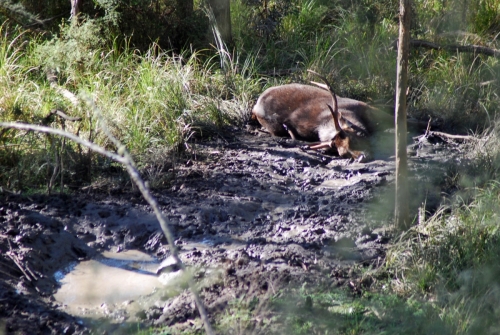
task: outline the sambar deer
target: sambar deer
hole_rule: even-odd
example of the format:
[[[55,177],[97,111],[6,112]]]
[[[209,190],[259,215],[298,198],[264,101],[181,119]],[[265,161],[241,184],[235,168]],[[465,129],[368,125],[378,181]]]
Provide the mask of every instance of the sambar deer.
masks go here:
[[[361,142],[372,134],[379,122],[374,114],[380,112],[376,109],[363,102],[347,98],[337,97],[326,78],[313,71],[307,70],[322,79],[326,84],[311,82],[319,87],[300,84],[289,84],[270,88],[262,93],[252,111],[259,123],[269,131],[274,136],[290,136],[294,139],[317,142],[308,147],[314,150],[326,148],[332,150],[342,157],[346,157],[361,161],[367,159],[366,144],[364,148]]]

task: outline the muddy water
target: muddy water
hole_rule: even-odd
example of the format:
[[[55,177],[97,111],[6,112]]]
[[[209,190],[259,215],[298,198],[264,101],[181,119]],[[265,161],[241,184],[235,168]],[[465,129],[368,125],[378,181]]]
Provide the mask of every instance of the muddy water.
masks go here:
[[[69,273],[65,274],[61,271],[55,274],[61,285],[55,296],[56,301],[60,303],[65,310],[72,315],[90,317],[101,316],[109,313],[120,306],[124,308],[140,297],[150,295],[162,285],[156,273],[159,263],[156,259],[144,253],[134,250],[130,250],[119,253],[107,252],[92,260],[81,262],[69,269]]]

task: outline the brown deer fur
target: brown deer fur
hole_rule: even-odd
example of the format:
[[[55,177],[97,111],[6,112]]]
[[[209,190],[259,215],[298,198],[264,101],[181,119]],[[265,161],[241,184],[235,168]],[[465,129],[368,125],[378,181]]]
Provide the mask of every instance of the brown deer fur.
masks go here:
[[[300,84],[290,84],[269,88],[260,96],[252,112],[260,123],[264,127],[274,136],[285,136],[289,135],[293,138],[308,141],[320,141],[320,144],[310,145],[310,149],[317,149],[331,147],[341,156],[362,159],[367,156],[363,151],[359,151],[362,145],[359,140],[370,136],[377,127],[377,120],[374,114],[379,112],[367,104],[353,99],[337,97],[328,85],[315,84],[324,88]],[[325,81],[327,80],[320,76]]]

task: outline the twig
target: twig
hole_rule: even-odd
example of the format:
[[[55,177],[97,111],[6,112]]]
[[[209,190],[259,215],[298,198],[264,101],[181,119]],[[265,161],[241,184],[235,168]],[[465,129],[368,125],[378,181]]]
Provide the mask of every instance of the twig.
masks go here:
[[[74,106],[78,106],[79,102],[79,99],[73,93],[57,84],[57,78],[56,74],[52,71],[49,71],[46,76],[48,81],[49,81],[51,87],[55,89],[57,92],[69,100]]]
[[[437,131],[430,131],[429,134],[443,137],[450,139],[456,140],[473,141],[479,141],[480,139],[476,137],[468,135],[455,135]]]
[[[49,112],[49,114],[43,119],[46,120],[51,116],[54,115],[56,115],[68,121],[80,121],[83,119],[80,117],[73,117],[69,116],[62,111],[58,109],[54,109]]]
[[[167,239],[172,256],[179,265],[182,271],[186,272],[186,267],[179,257],[177,249],[175,246],[173,236],[168,226],[167,221],[163,215],[156,201],[140,176],[132,159],[123,145],[106,130],[112,141],[118,148],[118,154],[112,153],[97,145],[65,131],[48,127],[20,123],[4,122],[0,122],[0,127],[20,129],[21,130],[35,131],[62,136],[72,140],[80,144],[85,146],[98,153],[124,165],[133,181],[139,189],[142,195],[152,208],[160,224],[161,228]],[[208,316],[203,303],[200,298],[191,276],[189,276],[188,283],[205,328],[206,334],[214,334],[209,321]],[[26,274],[24,270],[20,268],[22,272]],[[95,109],[98,107],[91,106]]]
[[[0,193],[5,193],[13,195],[17,195],[20,193],[17,193],[8,189],[4,187],[0,186]]]
[[[70,139],[78,143],[91,149],[91,150],[118,162],[124,164],[126,163],[125,159],[121,156],[108,151],[105,149],[97,145],[79,137],[68,132],[53,128],[49,127],[28,124],[12,122],[0,122],[0,127],[9,128],[13,128],[21,130],[34,131],[62,136]]]
[[[424,136],[427,137],[430,131],[430,127],[432,118],[429,118],[429,119],[426,130]]]
[[[20,263],[17,259],[15,255],[12,251],[8,252],[6,254],[16,265],[19,268],[26,278],[28,280],[31,282],[32,280],[31,276],[25,271]],[[34,277],[33,279],[35,279]]]
[[[16,271],[16,268],[12,266],[4,261],[0,262],[0,267],[1,267],[7,268],[12,271]],[[10,275],[14,277],[16,277],[11,274]]]
[[[19,278],[15,276],[10,273],[6,272],[2,270],[0,270],[0,273],[4,275],[8,276],[15,279],[17,279]]]

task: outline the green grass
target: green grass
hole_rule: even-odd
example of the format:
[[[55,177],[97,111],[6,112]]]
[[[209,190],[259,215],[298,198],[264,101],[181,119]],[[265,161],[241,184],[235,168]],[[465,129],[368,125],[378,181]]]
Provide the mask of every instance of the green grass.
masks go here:
[[[387,260],[388,268],[394,275],[393,289],[403,296],[414,295],[431,300],[444,321],[449,325],[455,327],[454,334],[494,334],[499,328],[499,311],[495,304],[498,298],[499,276],[498,258],[500,254],[499,235],[500,221],[500,184],[495,181],[482,188],[475,188],[472,202],[465,203],[451,210],[444,208],[428,219],[404,234],[400,242],[390,249]]]
[[[387,290],[380,292],[372,293],[367,291],[360,296],[352,293],[345,289],[309,288],[303,287],[296,289],[288,289],[279,292],[265,304],[261,304],[258,308],[240,299],[235,301],[229,305],[225,313],[218,318],[217,329],[222,334],[248,334],[255,333],[278,334],[452,334],[454,330],[440,319],[439,310],[432,305],[424,301],[400,296]]]
[[[97,104],[113,135],[121,140],[135,157],[140,167],[149,164],[152,154],[161,151],[174,153],[185,149],[184,143],[193,136],[202,137],[217,136],[227,125],[242,125],[247,119],[252,97],[260,92],[259,79],[253,78],[253,60],[251,55],[244,59],[237,55],[227,58],[230,68],[224,72],[217,68],[213,57],[206,57],[207,53],[218,56],[218,50],[202,50],[191,53],[172,54],[153,44],[147,52],[139,53],[116,43],[106,46],[98,35],[92,21],[87,21],[76,34],[73,26],[63,27],[64,32],[59,39],[49,40],[35,39],[21,43],[24,33],[12,41],[5,33],[0,42],[2,83],[5,93],[0,102],[1,119],[5,121],[13,120],[45,124],[59,128],[61,119],[44,119],[52,109],[59,109],[71,116],[79,116],[83,120],[79,122],[65,122],[65,129],[112,150],[115,149],[100,130],[98,116],[92,115],[91,108],[84,102],[90,99]],[[64,155],[68,182],[80,182],[72,178],[71,164],[85,159],[90,153],[73,144],[67,143],[64,153],[59,152],[63,146],[61,140],[38,134],[6,131],[0,139],[5,145],[5,154],[1,166],[5,168],[0,178],[0,182],[10,189],[25,190],[25,186],[20,184],[20,179],[39,186],[51,174],[56,164],[54,160],[56,155]],[[46,81],[45,71],[54,69],[58,76],[58,85],[75,94],[82,102],[75,107]]]
[[[398,25],[393,16],[398,12],[394,1],[363,2],[362,7],[343,1],[306,0],[289,3],[277,0],[269,2],[268,13],[260,6],[251,6],[242,1],[234,1],[232,5],[234,50],[219,42],[219,49],[191,50],[175,53],[152,44],[148,50],[139,52],[130,45],[130,41],[111,33],[104,20],[84,20],[79,27],[63,22],[58,36],[52,38],[12,29],[5,25],[1,28],[0,55],[0,84],[5,92],[0,102],[1,120],[15,120],[60,126],[60,119],[44,119],[50,111],[57,108],[72,116],[82,117],[82,122],[65,122],[66,129],[108,148],[112,147],[100,130],[98,120],[84,103],[74,106],[49,84],[46,78],[47,70],[55,71],[60,86],[74,93],[83,101],[90,98],[98,105],[113,134],[127,146],[140,166],[150,166],[152,158],[159,152],[171,153],[173,157],[188,147],[184,144],[192,138],[217,136],[228,125],[242,125],[248,120],[250,108],[258,95],[265,87],[293,81],[307,82],[306,69],[311,68],[328,76],[339,95],[355,98],[392,109],[395,79],[395,51],[390,47],[398,34]],[[500,66],[496,59],[443,52],[417,50],[412,55],[410,67],[410,114],[424,120],[430,117],[448,130],[461,132],[480,131],[490,126],[497,116]],[[9,131],[2,134],[1,141],[7,143],[0,183],[16,190],[25,189],[20,179],[39,186],[45,184],[56,166],[54,160],[59,154],[67,164],[63,174],[77,184],[71,165],[82,166],[81,162],[87,160],[87,177],[82,183],[92,182],[92,171],[101,166],[94,156],[73,144],[66,144],[66,151],[61,155],[62,142],[46,136]],[[416,2],[418,37],[433,39],[436,35],[435,22],[455,13],[458,7],[438,1]],[[495,5],[490,1],[471,4],[488,13],[488,26],[494,26]],[[278,78],[267,76],[277,70],[290,70],[291,76]],[[484,31],[477,42],[486,41],[490,36],[485,29],[473,29]],[[469,43],[468,34],[454,43]]]
[[[231,2],[234,40],[230,47],[219,42],[219,48],[173,52],[154,43],[147,50],[137,51],[127,39],[108,32],[102,21],[87,19],[78,27],[63,22],[57,35],[51,37],[13,28],[4,23],[0,29],[0,120],[43,124],[64,129],[112,150],[116,150],[103,133],[99,116],[93,114],[86,101],[91,100],[99,109],[111,132],[127,146],[153,187],[165,187],[174,176],[172,165],[180,154],[190,152],[190,140],[220,136],[227,126],[243,126],[248,119],[252,104],[264,88],[288,82],[308,82],[306,69],[311,68],[328,76],[338,94],[392,108],[394,96],[396,51],[391,47],[398,34],[397,0],[357,1],[336,0],[268,1],[269,11],[243,0]],[[356,297],[345,291],[322,287],[290,289],[264,301],[236,299],[216,322],[220,333],[264,331],[272,332],[349,334],[444,333],[463,334],[498,333],[498,262],[499,184],[490,180],[498,180],[500,164],[497,112],[500,106],[500,65],[498,59],[485,56],[419,49],[410,53],[409,115],[427,121],[430,116],[446,131],[478,134],[485,140],[468,148],[470,163],[463,169],[457,169],[449,179],[462,202],[448,201],[448,205],[401,236],[389,251],[382,277],[387,278]],[[61,174],[66,185],[79,187],[101,181],[104,176],[112,176],[118,184],[128,180],[115,171],[117,166],[77,145],[52,136],[0,129],[0,187],[27,193],[48,188],[68,192],[60,186]],[[443,44],[476,44],[498,49],[499,0],[423,0],[414,2],[415,15],[411,36]],[[47,81],[46,73],[49,69],[56,72],[59,86],[75,94],[82,102],[75,106]],[[47,116],[52,109],[61,109],[68,115],[81,117],[82,121],[70,122]],[[272,73],[289,69],[289,75],[281,77]],[[64,168],[53,177],[61,158]]]

